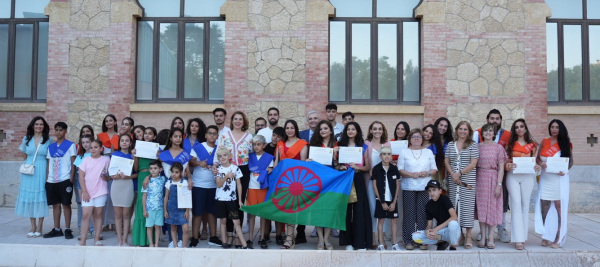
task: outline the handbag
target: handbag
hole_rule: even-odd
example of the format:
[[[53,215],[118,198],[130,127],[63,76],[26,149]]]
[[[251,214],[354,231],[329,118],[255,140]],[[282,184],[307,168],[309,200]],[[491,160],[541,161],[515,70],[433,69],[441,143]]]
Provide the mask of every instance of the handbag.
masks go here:
[[[348,202],[349,204],[358,202],[357,201],[357,195],[354,183],[353,181],[349,195]]]
[[[33,163],[35,163],[35,162],[39,148],[42,145],[40,144],[39,144],[36,149],[32,163],[33,164],[30,164],[22,163],[19,169],[19,172],[23,174],[29,175],[33,175],[35,171],[35,167]]]

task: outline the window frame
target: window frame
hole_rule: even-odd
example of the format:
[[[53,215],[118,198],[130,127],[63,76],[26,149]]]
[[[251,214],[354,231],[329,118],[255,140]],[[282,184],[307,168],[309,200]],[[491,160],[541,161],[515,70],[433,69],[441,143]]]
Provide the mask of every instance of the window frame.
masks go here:
[[[135,103],[165,103],[188,102],[207,103],[205,104],[217,103],[222,104],[225,100],[209,100],[210,88],[209,70],[210,58],[210,24],[214,21],[225,21],[225,17],[188,17],[184,16],[185,4],[185,0],[180,0],[180,13],[179,17],[139,17],[136,23],[136,30],[140,22],[153,22],[152,53],[152,100],[142,100],[138,99],[137,80],[139,45],[140,40],[138,31],[136,34],[136,56],[135,93]],[[202,94],[203,98],[184,98],[185,82],[185,51],[186,23],[204,23],[203,29],[204,33],[203,42],[203,90]],[[159,81],[160,51],[159,47],[160,41],[160,23],[175,23],[178,25],[177,48],[177,85],[175,98],[159,98]],[[141,3],[138,3],[141,8],[145,11]]]
[[[590,81],[590,61],[589,26],[600,26],[600,19],[587,19],[587,0],[582,0],[583,15],[581,19],[565,18],[554,18],[550,17],[546,19],[546,25],[552,23],[556,24],[557,30],[557,48],[558,52],[557,56],[558,62],[558,67],[557,71],[558,77],[558,101],[553,101],[547,100],[548,105],[555,105],[559,106],[564,105],[579,105],[583,106],[590,105],[596,105],[600,103],[600,99],[596,100],[591,100],[590,97],[591,92]],[[582,74],[582,100],[566,100],[565,97],[564,60],[564,25],[574,25],[581,26],[581,52],[582,56],[581,60]],[[549,75],[547,71],[545,75]]]
[[[345,101],[334,101],[330,99],[330,82],[328,85],[328,101],[337,104],[391,104],[414,105],[420,105],[422,100],[421,63],[421,35],[422,27],[421,20],[414,17],[414,9],[412,18],[404,17],[377,17],[377,0],[372,0],[372,13],[371,17],[334,17],[329,19],[329,22],[345,22],[345,78]],[[370,56],[371,60],[370,69],[370,99],[352,99],[352,24],[370,24]],[[380,24],[396,25],[396,37],[397,51],[396,55],[397,65],[397,99],[379,99],[378,74],[379,68],[378,29]],[[417,22],[418,24],[418,82],[419,87],[418,100],[414,101],[404,101],[404,55],[403,51],[404,47],[403,38],[404,22]],[[328,79],[331,80],[331,62],[328,62]],[[331,23],[329,23],[329,37],[328,42],[331,43]],[[329,53],[331,53],[331,45],[329,45]]]
[[[7,66],[6,97],[0,96],[0,103],[21,102],[45,103],[48,99],[39,99],[37,94],[38,80],[38,61],[39,39],[39,22],[49,22],[49,18],[47,16],[44,18],[15,18],[15,12],[16,0],[11,0],[11,13],[10,18],[0,18],[0,24],[4,24],[8,25],[8,49]],[[17,33],[16,28],[18,24],[33,25],[32,47],[31,90],[30,97],[15,97],[14,94],[16,54],[16,44],[17,40],[16,35]]]

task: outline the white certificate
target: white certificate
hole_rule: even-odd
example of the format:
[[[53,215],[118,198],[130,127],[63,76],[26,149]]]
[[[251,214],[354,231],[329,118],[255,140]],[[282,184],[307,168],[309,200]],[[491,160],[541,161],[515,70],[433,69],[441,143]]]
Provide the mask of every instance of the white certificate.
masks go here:
[[[392,153],[394,155],[399,155],[402,150],[408,148],[408,140],[402,140],[398,141],[393,141],[389,143],[391,143]]]
[[[159,144],[158,143],[142,141],[136,141],[135,145],[136,153],[135,157],[151,159],[156,159],[157,153],[159,148]]]
[[[188,189],[187,185],[183,184],[178,184],[177,187],[177,195],[178,207],[179,209],[188,208],[192,208],[192,197],[191,190]]]
[[[535,158],[533,157],[513,157],[513,163],[517,165],[517,166],[513,171],[513,173],[528,174],[535,174],[536,172],[534,168],[536,164]]]
[[[133,159],[129,159],[117,156],[112,156],[111,158],[108,173],[109,171],[109,175],[117,175],[117,173],[122,173],[126,176],[131,176],[132,170],[134,164],[134,160]]]
[[[361,147],[340,147],[339,150],[339,163],[343,163],[347,164],[352,163],[359,164],[359,165],[363,163],[363,148]]]
[[[320,163],[324,165],[332,165],[333,155],[333,148],[329,148],[315,147],[311,146],[309,151],[309,155],[308,158],[309,158],[316,162]]]
[[[548,157],[547,160],[546,164],[547,164],[546,172],[553,173],[558,173],[562,171],[564,174],[568,173],[569,162],[569,158],[567,157]]]

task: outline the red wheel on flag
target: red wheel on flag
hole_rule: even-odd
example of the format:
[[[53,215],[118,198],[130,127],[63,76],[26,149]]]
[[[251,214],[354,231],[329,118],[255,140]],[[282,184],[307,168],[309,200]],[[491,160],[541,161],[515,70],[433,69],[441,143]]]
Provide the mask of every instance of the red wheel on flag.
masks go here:
[[[274,205],[280,210],[287,213],[294,213],[302,211],[312,205],[318,198],[321,191],[322,185],[321,179],[311,170],[305,167],[297,166],[288,169],[281,174],[276,184],[275,196],[273,198]]]

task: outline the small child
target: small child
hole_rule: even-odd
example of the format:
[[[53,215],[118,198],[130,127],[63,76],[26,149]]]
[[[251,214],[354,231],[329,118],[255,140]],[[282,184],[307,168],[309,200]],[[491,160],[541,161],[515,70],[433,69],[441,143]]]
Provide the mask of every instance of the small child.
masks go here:
[[[398,211],[395,210],[400,189],[400,184],[399,179],[400,175],[397,167],[390,163],[392,159],[392,151],[390,147],[385,146],[380,149],[380,155],[382,162],[378,164],[373,168],[372,173],[373,187],[377,202],[375,206],[375,212],[374,217],[378,219],[378,234],[379,244],[376,250],[385,250],[385,243],[383,235],[383,225],[386,218],[391,219],[392,227],[392,239],[393,243],[392,250],[401,250],[397,242],[397,225]]]
[[[178,162],[174,162],[170,169],[171,173],[171,177],[165,184],[166,191],[164,199],[164,215],[165,219],[163,223],[167,223],[171,225],[171,230],[174,248],[178,248],[179,244],[177,230],[177,226],[180,225],[183,227],[183,235],[182,237],[183,241],[181,247],[186,247],[189,233],[188,223],[190,208],[182,209],[178,208],[178,193],[177,195],[178,186],[184,187],[188,188],[188,183],[186,178],[182,178],[183,172],[183,165]]]
[[[75,168],[74,178],[76,191],[76,198],[78,205],[78,227],[81,234],[81,222],[83,217],[82,213],[81,196],[81,187],[79,179],[79,167],[82,162],[84,158],[91,156],[90,148],[91,144],[94,139],[93,135],[85,134],[80,136],[79,145],[79,152],[73,164]],[[92,233],[94,230],[93,223],[90,219],[89,224],[89,232],[83,237],[88,239],[92,238]],[[78,241],[82,237],[80,234]]]
[[[261,135],[256,135],[252,141],[254,152],[249,154],[249,169],[251,173],[247,198],[246,203],[248,205],[254,205],[263,203],[266,197],[268,184],[268,174],[270,174],[273,168],[273,161],[274,157],[271,154],[265,153],[264,149],[267,145],[265,138]],[[270,227],[270,221],[267,225],[266,219],[260,218],[261,232],[259,238],[259,244],[262,249],[268,248],[267,241],[263,238],[269,234],[268,224]],[[255,215],[248,214],[249,220],[249,237],[247,243],[249,248],[253,248],[252,240],[254,239]]]
[[[276,127],[273,131],[273,133],[271,139],[271,143],[265,146],[264,151],[269,154],[273,156],[275,156],[275,152],[277,147],[277,142],[284,139],[283,138],[285,135],[285,130],[281,127]]]
[[[232,237],[234,233],[227,233],[226,227],[227,219],[231,219],[234,224],[235,230],[240,241],[243,246],[242,249],[248,249],[248,248],[240,223],[239,209],[242,205],[241,196],[241,191],[238,191],[237,188],[242,188],[240,178],[243,176],[240,170],[237,166],[230,164],[231,156],[229,152],[226,148],[221,148],[217,150],[217,155],[220,165],[215,176],[217,187],[215,198],[216,201],[215,206],[216,217],[220,219],[221,227],[221,237]],[[227,249],[231,248],[233,241],[232,239],[230,244],[228,238],[225,238],[221,248]]]
[[[73,193],[73,187],[75,168],[72,167],[77,155],[77,150],[74,143],[65,139],[68,127],[66,123],[62,122],[57,122],[54,127],[57,141],[49,145],[47,154],[48,164],[46,169],[48,178],[45,184],[46,195],[47,199],[47,204],[52,206],[54,211],[54,228],[49,232],[43,235],[43,238],[51,238],[65,235],[65,239],[73,239],[74,237],[70,228],[71,218],[71,201]],[[60,222],[61,208],[63,213],[66,228],[64,234],[60,227]]]
[[[163,196],[163,189],[167,178],[161,175],[162,169],[162,163],[158,160],[154,160],[149,164],[150,176],[150,181],[147,188],[142,188],[143,198],[143,213],[146,220],[145,225],[147,228],[147,234],[149,242],[149,247],[158,247],[159,240],[161,229],[164,223],[164,216],[163,211],[164,207]],[[152,231],[153,227],[155,230],[154,241],[152,237]]]
[[[452,203],[447,195],[442,195],[442,191],[440,183],[435,180],[430,180],[425,189],[428,193],[431,199],[427,203],[425,208],[428,222],[426,230],[421,230],[412,234],[412,238],[415,242],[425,244],[438,244],[438,249],[436,250],[445,250],[447,247],[449,241],[450,243],[450,250],[455,250],[458,245],[461,233],[461,229],[458,221],[458,217]],[[439,223],[436,227],[433,227],[433,218]],[[439,244],[438,241],[443,241],[445,241]]]

